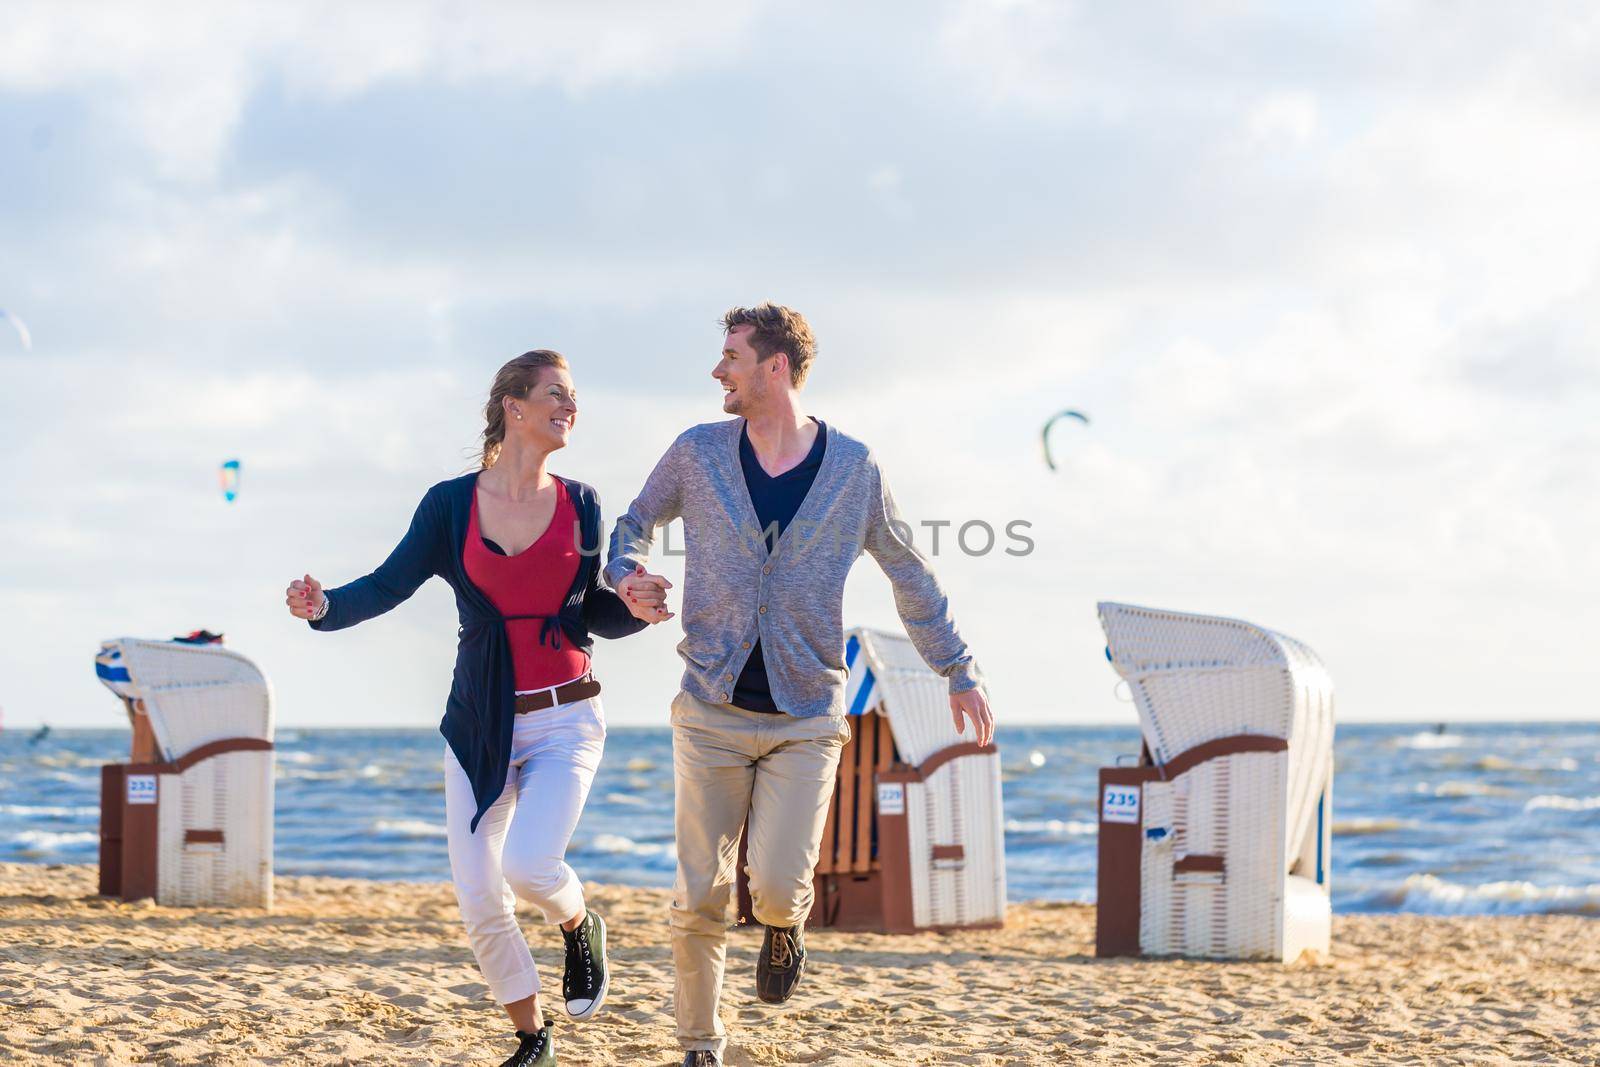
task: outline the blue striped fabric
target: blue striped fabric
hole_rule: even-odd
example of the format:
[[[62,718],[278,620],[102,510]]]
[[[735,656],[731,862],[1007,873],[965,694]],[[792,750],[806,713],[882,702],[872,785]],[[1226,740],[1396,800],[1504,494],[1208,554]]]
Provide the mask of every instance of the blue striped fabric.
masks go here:
[[[125,667],[108,665],[102,662],[96,661],[96,674],[102,681],[110,681],[127,682],[131,681],[128,671]]]
[[[846,683],[846,709],[849,716],[860,716],[873,706],[873,695],[875,688],[875,679],[871,671],[863,665],[858,671],[856,663],[861,651],[859,638],[853,635],[847,641],[845,653],[846,665],[848,673]]]

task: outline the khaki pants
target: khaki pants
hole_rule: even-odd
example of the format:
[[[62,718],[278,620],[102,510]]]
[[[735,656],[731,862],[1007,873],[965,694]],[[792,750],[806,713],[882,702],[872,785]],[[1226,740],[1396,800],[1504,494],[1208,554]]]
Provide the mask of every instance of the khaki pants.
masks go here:
[[[682,1048],[724,1051],[725,1033],[718,1011],[725,962],[729,907],[735,882],[740,830],[748,818],[747,869],[755,920],[768,925],[787,927],[803,923],[812,906],[814,872],[841,749],[850,732],[843,716],[802,718],[745,711],[730,704],[713,704],[681,691],[672,704],[678,870],[671,916],[677,1031]]]

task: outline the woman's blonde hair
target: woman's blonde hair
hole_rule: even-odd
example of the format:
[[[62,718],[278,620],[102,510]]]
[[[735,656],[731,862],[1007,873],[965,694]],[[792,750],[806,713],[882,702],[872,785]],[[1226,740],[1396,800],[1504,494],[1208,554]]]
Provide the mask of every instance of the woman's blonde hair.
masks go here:
[[[550,350],[534,350],[522,354],[507,362],[495,375],[485,409],[485,426],[482,436],[482,469],[490,469],[498,457],[505,434],[505,413],[504,400],[508,397],[523,399],[538,385],[541,372],[546,367],[568,369],[567,361],[560,353]]]

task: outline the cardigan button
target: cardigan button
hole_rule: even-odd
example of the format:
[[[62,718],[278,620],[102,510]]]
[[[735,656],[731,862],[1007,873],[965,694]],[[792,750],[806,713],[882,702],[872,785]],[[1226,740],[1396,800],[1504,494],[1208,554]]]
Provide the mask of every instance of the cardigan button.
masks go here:
[[[748,642],[744,642],[741,647],[744,649],[749,649],[752,645]]]
[[[765,574],[770,574],[772,569],[770,565],[764,567],[762,573]]]
[[[758,610],[759,614],[763,615],[767,613],[767,609],[766,605],[761,605]]]

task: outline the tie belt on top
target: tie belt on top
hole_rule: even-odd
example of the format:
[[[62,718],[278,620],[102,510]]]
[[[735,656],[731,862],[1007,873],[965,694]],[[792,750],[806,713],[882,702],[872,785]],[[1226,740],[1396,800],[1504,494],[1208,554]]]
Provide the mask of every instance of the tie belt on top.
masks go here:
[[[578,679],[560,686],[517,695],[515,699],[515,714],[522,714],[598,695],[601,691],[600,683],[589,673]],[[520,620],[542,619],[539,637],[540,644],[548,643],[555,649],[561,649],[561,631],[558,615],[531,614],[481,616],[467,620],[460,628],[463,634],[469,629],[491,624]]]

